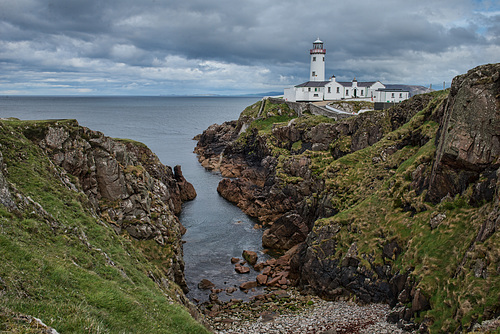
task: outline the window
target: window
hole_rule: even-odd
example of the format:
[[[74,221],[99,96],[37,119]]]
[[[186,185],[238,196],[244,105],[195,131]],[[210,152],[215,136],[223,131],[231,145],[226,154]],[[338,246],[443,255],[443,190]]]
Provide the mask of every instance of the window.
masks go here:
[[[395,96],[394,92],[393,94],[392,92],[391,97],[394,98]]]
[[[361,90],[361,96],[364,96],[364,90]]]
[[[349,91],[350,90],[346,89],[346,96],[349,95]]]
[[[328,87],[328,93],[331,93],[331,87]]]
[[[325,61],[325,57],[323,57],[323,63]]]
[[[312,71],[312,76],[315,77],[316,75],[315,71]]]
[[[318,88],[315,88],[315,92],[319,91],[318,90]]]
[[[339,93],[340,93],[340,88],[338,86],[336,92]]]
[[[314,97],[319,97],[319,95],[318,94],[314,94]]]
[[[401,92],[399,97],[402,98],[403,96],[403,94]]]
[[[313,61],[316,61],[316,57],[313,57]]]
[[[309,93],[311,90],[310,86],[308,89]]]

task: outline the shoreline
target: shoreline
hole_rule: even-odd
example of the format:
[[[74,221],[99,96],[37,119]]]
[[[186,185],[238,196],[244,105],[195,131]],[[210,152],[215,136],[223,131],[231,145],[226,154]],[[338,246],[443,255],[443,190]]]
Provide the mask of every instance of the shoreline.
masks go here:
[[[294,287],[286,290],[276,290],[266,295],[259,296],[248,302],[241,302],[235,301],[220,304],[220,311],[206,314],[206,319],[216,334],[254,333],[347,333],[410,333],[387,321],[387,316],[390,311],[389,305],[372,303],[365,305],[359,305],[351,300],[333,301],[327,301],[316,296],[302,295]]]

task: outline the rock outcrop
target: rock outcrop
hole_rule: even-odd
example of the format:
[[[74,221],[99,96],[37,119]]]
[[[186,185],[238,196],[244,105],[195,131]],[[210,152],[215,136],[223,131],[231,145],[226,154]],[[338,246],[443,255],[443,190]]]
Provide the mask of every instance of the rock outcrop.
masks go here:
[[[77,178],[79,184],[73,188],[81,188],[92,204],[95,212],[105,219],[119,234],[126,233],[138,241],[154,240],[159,246],[164,246],[166,251],[174,253],[163,267],[167,275],[184,289],[188,289],[183,274],[184,266],[181,237],[185,230],[176,216],[180,211],[182,202],[193,199],[196,195],[194,188],[183,176],[180,166],[175,166],[174,171],[169,167],[161,164],[157,156],[143,144],[131,141],[111,139],[98,132],[79,126],[75,121],[72,123],[32,124],[25,126],[24,134],[46,152],[55,165],[62,167],[68,174]],[[159,254],[146,254],[153,260]]]
[[[430,176],[428,198],[436,203],[446,196],[453,197],[464,192],[471,183],[475,183],[473,201],[478,204],[493,200],[495,192],[498,169],[500,165],[500,64],[482,66],[474,69],[463,75],[458,76],[453,80],[446,108],[444,110],[436,139],[437,152],[432,172]]]
[[[269,227],[264,233],[263,242],[265,247],[285,250],[294,247],[293,255],[289,260],[290,272],[288,278],[305,291],[331,299],[355,298],[362,303],[386,302],[395,307],[390,317],[405,329],[428,328],[450,331],[472,324],[478,319],[491,319],[498,316],[499,303],[483,291],[499,291],[498,225],[499,179],[500,64],[482,66],[454,79],[450,92],[445,91],[416,96],[388,110],[364,113],[358,116],[334,122],[306,114],[300,117],[291,115],[264,129],[265,117],[252,112],[258,104],[243,112],[239,120],[212,127],[201,136],[196,150],[205,166],[208,160],[212,169],[221,171],[226,178],[221,181],[218,188],[220,194]],[[421,326],[411,323],[417,317],[423,320]],[[455,312],[446,316],[447,308],[452,308]],[[285,110],[286,106],[277,104],[276,109]]]

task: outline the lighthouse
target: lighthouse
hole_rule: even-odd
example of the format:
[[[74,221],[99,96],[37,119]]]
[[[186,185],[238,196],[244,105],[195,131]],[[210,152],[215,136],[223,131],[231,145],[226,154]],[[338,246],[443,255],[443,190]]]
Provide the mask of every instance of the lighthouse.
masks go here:
[[[310,51],[311,62],[310,65],[310,81],[325,81],[325,59],[326,49],[323,48],[323,42],[319,38],[313,43],[313,47]]]

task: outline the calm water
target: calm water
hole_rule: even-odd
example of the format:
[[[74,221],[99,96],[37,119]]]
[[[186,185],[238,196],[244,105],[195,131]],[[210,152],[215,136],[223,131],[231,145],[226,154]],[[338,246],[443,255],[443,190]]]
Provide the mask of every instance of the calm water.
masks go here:
[[[77,119],[81,125],[103,132],[107,136],[118,138],[128,138],[145,143],[160,159],[163,163],[170,166],[181,165],[185,178],[194,185],[198,195],[195,200],[184,204],[180,220],[187,229],[185,236],[184,252],[186,280],[190,289],[189,297],[206,301],[207,292],[198,290],[196,285],[205,277],[216,284],[218,288],[227,288],[255,278],[255,273],[240,275],[235,273],[230,261],[230,257],[240,257],[244,249],[257,251],[263,256],[261,242],[262,231],[253,229],[254,222],[237,208],[219,196],[216,189],[221,176],[204,170],[199,164],[193,150],[196,142],[191,139],[212,124],[237,119],[241,111],[258,100],[257,98],[217,97],[0,97],[0,117],[15,117],[21,119]],[[225,300],[232,298],[243,298],[248,296],[237,290],[232,296],[221,293],[218,298]]]

